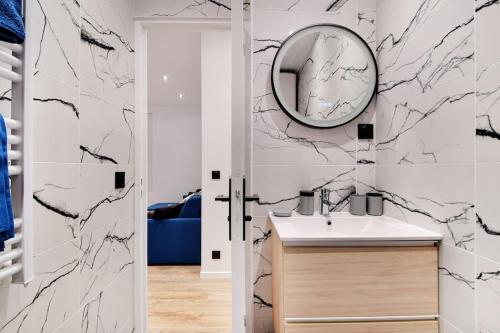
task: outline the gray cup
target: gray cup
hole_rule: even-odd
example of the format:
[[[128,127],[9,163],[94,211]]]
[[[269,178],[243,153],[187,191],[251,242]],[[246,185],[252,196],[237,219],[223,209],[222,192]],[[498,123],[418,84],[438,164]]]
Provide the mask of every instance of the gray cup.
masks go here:
[[[358,195],[354,194],[350,196],[350,210],[349,210],[352,215],[356,215],[361,216],[366,214],[366,206],[367,200],[365,195]]]
[[[314,213],[314,192],[312,191],[300,191],[299,204],[297,210],[299,214],[304,215],[313,215]]]
[[[366,195],[367,201],[367,211],[368,215],[376,216],[380,216],[383,215],[383,198],[382,194],[378,193],[369,193]]]

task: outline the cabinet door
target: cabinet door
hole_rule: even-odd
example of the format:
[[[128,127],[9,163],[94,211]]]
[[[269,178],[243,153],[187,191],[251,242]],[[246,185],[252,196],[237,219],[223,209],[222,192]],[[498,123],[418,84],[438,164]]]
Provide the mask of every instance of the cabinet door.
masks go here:
[[[417,322],[390,322],[368,323],[340,323],[318,324],[289,324],[285,326],[285,333],[438,333],[438,321],[419,321]]]
[[[348,247],[336,248],[330,247],[285,247],[283,256],[284,308],[284,318],[291,318],[404,316],[429,316],[438,314],[438,260],[436,247]]]

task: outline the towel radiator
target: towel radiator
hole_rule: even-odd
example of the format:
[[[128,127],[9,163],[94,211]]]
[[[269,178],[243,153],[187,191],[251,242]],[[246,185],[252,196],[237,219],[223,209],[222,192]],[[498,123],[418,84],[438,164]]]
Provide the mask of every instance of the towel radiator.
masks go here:
[[[28,18],[32,17],[32,11],[33,1],[26,1],[24,5],[24,12],[26,35],[26,39],[23,45],[11,44],[0,41],[0,80],[3,80],[2,84],[10,84],[11,90],[10,110],[3,113],[7,129],[8,155],[9,165],[8,169],[11,185],[12,204],[14,215],[15,237],[6,241],[4,251],[0,253],[0,283],[8,279],[13,283],[19,283],[28,284],[33,278],[33,259],[32,184],[32,85],[33,72],[31,48],[31,33]]]

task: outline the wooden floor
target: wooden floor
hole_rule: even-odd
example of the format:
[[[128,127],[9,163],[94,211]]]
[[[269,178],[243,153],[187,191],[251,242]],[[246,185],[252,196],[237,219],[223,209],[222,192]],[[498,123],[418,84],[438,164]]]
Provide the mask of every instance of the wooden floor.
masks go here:
[[[149,274],[148,281],[149,333],[229,333],[231,329],[231,287],[230,280],[200,279],[200,266],[152,266],[148,268]]]

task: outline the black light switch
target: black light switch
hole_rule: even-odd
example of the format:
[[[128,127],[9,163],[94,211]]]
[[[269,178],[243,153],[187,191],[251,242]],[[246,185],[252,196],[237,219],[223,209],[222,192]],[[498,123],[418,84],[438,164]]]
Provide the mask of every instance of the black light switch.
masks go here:
[[[370,140],[374,138],[374,131],[373,124],[358,124],[358,139],[365,139]]]
[[[221,176],[220,171],[216,170],[217,171],[212,171],[212,179],[216,179],[217,180],[221,178]]]
[[[221,252],[219,251],[212,251],[212,259],[217,259],[217,260],[221,258]]]
[[[125,172],[115,172],[115,189],[121,189],[125,187]]]

